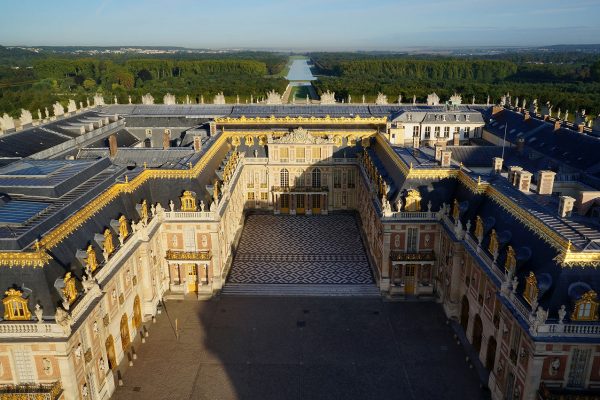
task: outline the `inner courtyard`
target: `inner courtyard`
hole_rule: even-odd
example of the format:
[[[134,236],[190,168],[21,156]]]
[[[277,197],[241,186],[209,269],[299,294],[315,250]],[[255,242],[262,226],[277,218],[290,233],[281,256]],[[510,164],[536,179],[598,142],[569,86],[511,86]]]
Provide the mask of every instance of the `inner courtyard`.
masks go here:
[[[133,343],[137,357],[132,367],[121,365],[123,386],[117,388],[113,398],[117,400],[155,399],[288,399],[486,399],[475,371],[465,359],[466,355],[462,346],[458,345],[439,305],[428,302],[384,302],[380,298],[346,297],[249,297],[223,295],[206,302],[191,300],[167,301],[155,324],[149,326],[150,334],[143,345],[139,340]]]
[[[374,285],[367,257],[355,216],[349,213],[341,214],[310,216],[291,216],[256,214],[247,216],[229,277],[228,282],[246,284],[369,284]]]

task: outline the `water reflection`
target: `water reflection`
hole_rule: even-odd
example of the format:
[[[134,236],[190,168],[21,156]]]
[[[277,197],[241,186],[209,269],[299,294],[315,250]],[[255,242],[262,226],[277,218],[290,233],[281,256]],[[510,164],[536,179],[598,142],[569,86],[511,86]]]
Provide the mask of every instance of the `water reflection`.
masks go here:
[[[318,79],[313,76],[308,63],[309,59],[294,59],[287,74],[286,79],[290,81],[310,81]]]

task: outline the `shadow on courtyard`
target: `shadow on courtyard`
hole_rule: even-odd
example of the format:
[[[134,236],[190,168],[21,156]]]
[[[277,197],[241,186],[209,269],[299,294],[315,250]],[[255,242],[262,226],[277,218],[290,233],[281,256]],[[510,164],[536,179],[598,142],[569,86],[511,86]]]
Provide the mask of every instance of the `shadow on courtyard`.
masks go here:
[[[165,309],[155,325],[149,325],[150,334],[146,344],[137,346],[138,360],[123,374],[124,386],[117,389],[115,399],[437,399],[485,399],[475,371],[466,363],[464,350],[454,341],[452,329],[447,325],[439,304],[414,302],[388,303],[376,298],[292,298],[223,296],[204,302],[190,300],[165,302]],[[179,330],[178,340],[171,325],[176,319]]]

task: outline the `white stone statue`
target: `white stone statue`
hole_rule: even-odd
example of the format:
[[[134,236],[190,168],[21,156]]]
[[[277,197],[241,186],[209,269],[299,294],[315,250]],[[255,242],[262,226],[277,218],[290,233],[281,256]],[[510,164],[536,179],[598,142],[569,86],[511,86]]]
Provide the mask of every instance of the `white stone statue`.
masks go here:
[[[559,320],[559,324],[564,324],[564,319],[567,313],[565,305],[561,305],[561,306],[558,312]]]
[[[163,99],[163,103],[166,105],[175,105],[176,103],[176,96],[169,93],[168,93],[164,95]]]
[[[6,131],[7,130],[13,129],[15,128],[14,119],[7,114],[5,112],[2,117],[1,119],[0,117],[0,130]]]
[[[118,100],[116,95],[115,94],[113,100],[114,104],[118,104]]]
[[[376,99],[375,104],[380,105],[387,105],[388,103],[387,96],[380,92],[379,92]]]
[[[57,102],[53,104],[53,112],[54,116],[60,116],[64,115],[64,108],[57,100]]]
[[[204,98],[202,94],[200,97],[200,103],[203,104],[204,104]]]
[[[154,204],[152,204],[150,209],[152,217],[154,217],[156,214],[156,208]]]
[[[416,95],[413,95],[413,97],[412,104],[415,105],[416,103]]]
[[[470,104],[475,105],[475,97],[473,94],[472,99],[472,103]]]
[[[40,109],[39,108],[37,112],[38,114],[38,120],[42,120],[42,114]]]
[[[518,278],[515,276],[512,281],[512,293],[515,294],[516,294],[516,292],[518,284]]]
[[[558,357],[555,357],[551,363],[549,372],[551,376],[555,376],[558,374],[561,365],[560,360]]]
[[[365,96],[363,93],[362,98],[362,103],[365,104]]]
[[[32,123],[33,119],[32,120],[32,115],[30,111],[23,109],[21,109],[20,119],[21,125],[24,125]]]
[[[186,104],[191,104],[190,98],[189,95],[186,95]]]
[[[81,109],[85,108],[83,107],[83,103],[81,100],[79,103],[79,108]]]
[[[173,201],[174,200],[170,200],[169,205],[171,213],[172,212],[176,211],[175,210],[175,205]]]
[[[154,100],[153,96],[149,93],[146,94],[141,97],[142,103],[142,104],[146,105],[150,105],[154,104]]]
[[[352,103],[352,99],[351,95],[348,95],[348,101],[347,99],[348,104],[351,104]]]
[[[221,92],[214,96],[213,101],[214,104],[217,104],[221,105],[226,104],[226,100],[224,95],[223,92]]]
[[[267,97],[266,104],[274,104],[272,105],[282,104],[282,99],[281,95],[274,90],[271,91],[267,93]]]
[[[205,206],[205,204],[201,199],[200,204],[200,211],[203,212],[204,212]]]
[[[569,110],[567,110],[565,111],[564,120],[567,121],[568,121],[569,115]]]
[[[519,97],[516,97],[515,103],[515,107],[518,108],[519,106]]]
[[[427,105],[439,105],[440,99],[438,95],[434,92],[434,93],[429,94],[427,98]]]
[[[67,112],[71,113],[77,111],[77,106],[75,100],[71,99],[69,99],[67,107]]]
[[[34,314],[35,314],[37,321],[37,323],[42,323],[43,321],[43,309],[39,303],[38,302],[35,306]]]
[[[562,112],[561,113],[561,109],[559,106],[557,113],[557,120],[561,120],[561,116]]]
[[[93,100],[94,102],[94,106],[101,106],[105,105],[104,97],[100,93],[96,93],[94,96]]]
[[[216,211],[216,202],[213,201],[210,206],[209,210],[212,212]]]
[[[156,207],[156,211],[157,215],[158,215],[162,214],[164,210],[161,204],[159,203],[161,202],[157,202]]]
[[[59,307],[56,311],[55,316],[55,320],[58,325],[62,328],[64,333],[68,335],[71,333],[71,327],[72,319],[68,312],[63,309]]]
[[[453,105],[461,105],[462,103],[462,96],[456,93],[454,93],[454,95],[450,97],[450,104]]]
[[[486,105],[489,106],[490,104],[490,96],[489,95],[487,96]]]
[[[398,98],[398,104],[402,104],[402,95],[399,95]]]
[[[335,92],[330,92],[328,89],[326,92],[322,94],[320,102],[325,105],[331,104],[335,104],[336,103],[335,98]]]
[[[89,98],[86,98],[86,102],[88,109],[90,106],[90,102]]]
[[[128,103],[131,104],[132,104],[132,100],[131,95],[128,95]]]

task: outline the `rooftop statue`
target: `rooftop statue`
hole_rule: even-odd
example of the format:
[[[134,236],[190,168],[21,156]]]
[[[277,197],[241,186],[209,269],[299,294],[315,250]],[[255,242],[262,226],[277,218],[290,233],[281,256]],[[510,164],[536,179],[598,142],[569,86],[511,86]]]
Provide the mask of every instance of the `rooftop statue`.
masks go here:
[[[176,103],[176,96],[169,93],[167,93],[163,98],[163,103],[166,105],[175,105]]]
[[[267,93],[267,97],[266,104],[282,104],[282,99],[280,94],[275,91],[274,90]]]
[[[20,120],[21,121],[21,125],[29,124],[32,123],[32,115],[30,111],[23,109],[21,109]]]
[[[454,95],[450,97],[450,104],[453,105],[458,105],[462,104],[462,98],[460,94],[454,93]]]
[[[380,105],[387,105],[388,103],[387,96],[380,92],[381,93],[378,93],[375,103],[375,104]]]
[[[142,96],[142,104],[147,105],[149,105],[154,104],[154,100],[153,96],[149,93],[148,93]]]
[[[427,105],[439,105],[440,99],[438,95],[434,92],[434,93],[428,95],[427,100]]]
[[[0,117],[0,130],[7,131],[5,130],[13,129],[15,128],[14,119],[7,114],[5,112],[2,117],[1,119]]]
[[[214,96],[213,103],[221,105],[226,104],[226,100],[224,95],[223,92],[221,92]]]
[[[57,102],[53,104],[53,112],[55,116],[60,116],[64,115],[64,108],[57,100]]]
[[[322,94],[321,99],[321,104],[335,104],[335,92],[330,92],[328,89],[326,92]]]
[[[67,107],[67,112],[71,113],[77,111],[77,107],[76,103],[73,99],[69,99],[69,101]]]
[[[103,97],[100,93],[96,93],[94,96],[94,106],[101,106],[105,105],[105,102]]]

